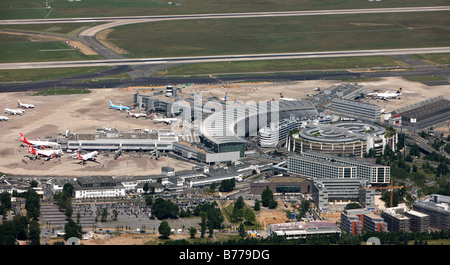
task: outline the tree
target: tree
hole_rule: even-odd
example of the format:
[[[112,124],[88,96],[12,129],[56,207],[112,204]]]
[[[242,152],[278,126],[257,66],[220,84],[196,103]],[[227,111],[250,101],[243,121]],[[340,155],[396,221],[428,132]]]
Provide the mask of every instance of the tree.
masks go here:
[[[201,212],[201,238],[204,238],[204,236],[206,232],[206,214],[205,212]]]
[[[72,237],[82,238],[81,237],[81,233],[79,232],[80,230],[77,224],[71,219],[69,219],[64,228],[65,233],[64,238],[66,240]]]
[[[26,196],[26,200],[25,207],[27,211],[27,217],[30,219],[34,219],[38,220],[40,215],[40,201],[39,196],[34,189],[30,188],[29,188]]]
[[[239,230],[239,237],[240,235],[243,239],[246,235],[245,227],[243,223],[242,222],[239,226],[238,232]]]
[[[173,203],[169,200],[165,200],[161,198],[157,198],[152,206],[152,215],[157,217],[160,220],[170,218],[174,219],[178,217],[179,213],[179,207],[178,205]]]
[[[148,183],[145,183],[143,187],[143,192],[144,190],[145,194],[149,191],[150,187]]]
[[[190,238],[195,238],[196,232],[197,234],[197,229],[195,227],[191,227],[189,230],[190,234]]]
[[[29,237],[31,241],[31,245],[40,245],[40,235],[41,229],[40,231],[40,226],[37,220],[33,220],[30,222],[29,231]]]
[[[260,211],[260,204],[261,204],[259,200],[256,199],[255,202],[254,207],[254,211]]]
[[[244,218],[246,221],[247,222],[251,224],[252,223],[256,220],[256,217],[254,212],[249,208],[245,208],[244,213]]]
[[[261,196],[262,200],[262,204],[264,207],[268,207],[271,200],[273,200],[273,194],[272,190],[270,190],[268,186],[267,186],[265,190],[263,191]]]
[[[7,191],[3,191],[5,192],[0,193],[0,215],[5,215],[7,211],[9,211],[10,210],[12,205],[11,200],[11,195]]]
[[[219,191],[224,192],[229,192],[233,190],[235,186],[235,179],[233,178],[230,179],[221,181],[220,188],[219,186]]]
[[[147,205],[152,205],[153,203],[153,197],[149,195],[145,196],[145,201]]]
[[[165,221],[162,221],[158,229],[158,231],[162,238],[167,239],[169,238],[171,231],[171,229],[167,221],[163,220]]]

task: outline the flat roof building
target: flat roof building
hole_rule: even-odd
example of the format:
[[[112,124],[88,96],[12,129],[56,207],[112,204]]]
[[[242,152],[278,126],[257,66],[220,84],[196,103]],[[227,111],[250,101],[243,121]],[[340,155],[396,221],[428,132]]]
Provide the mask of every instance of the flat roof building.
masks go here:
[[[412,208],[416,211],[426,214],[430,216],[430,227],[443,230],[446,230],[450,228],[450,210],[449,206],[450,202],[450,196],[446,196],[442,195],[432,194],[425,199],[417,201]]]
[[[336,112],[341,115],[352,118],[366,120],[374,122],[380,122],[381,110],[379,106],[377,105],[350,100],[343,99],[337,98],[332,99],[330,109]]]
[[[328,222],[320,221],[312,221],[310,222],[297,222],[287,223],[273,224],[269,225],[269,230],[270,234],[278,236],[283,236],[289,239],[293,239],[304,238],[316,235],[333,235],[337,234],[340,235],[341,233],[340,229],[334,224]]]
[[[441,95],[436,97],[432,98],[392,111],[392,116],[396,116],[401,115],[402,119],[401,120],[402,125],[410,126],[414,126],[416,128],[423,128],[427,127],[432,126],[439,123],[448,121],[450,118],[450,100],[444,99]]]
[[[367,181],[372,184],[383,184],[390,183],[390,167],[371,163],[354,158],[337,156],[333,155],[325,154],[317,152],[306,151],[301,154],[302,156],[315,158],[321,160],[352,166],[355,166],[357,169],[356,173],[358,177],[362,179]]]

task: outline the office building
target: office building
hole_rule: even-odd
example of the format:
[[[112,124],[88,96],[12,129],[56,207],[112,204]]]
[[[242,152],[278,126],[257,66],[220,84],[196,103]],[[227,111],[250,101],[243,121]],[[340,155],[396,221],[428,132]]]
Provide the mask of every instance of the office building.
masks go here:
[[[446,196],[442,195],[432,194],[423,200],[419,200],[414,204],[413,209],[416,211],[429,215],[430,219],[430,227],[437,229],[446,230],[450,228],[450,210],[449,206],[450,202],[450,196]]]
[[[333,162],[345,165],[354,166],[356,167],[356,171],[357,177],[367,181],[372,184],[383,184],[390,183],[390,167],[382,165],[374,164],[354,158],[344,157],[332,155],[324,154],[323,153],[306,151],[300,154],[305,157],[309,157],[330,162]]]
[[[372,104],[360,102],[352,100],[341,99],[339,98],[332,99],[330,109],[338,114],[342,116],[349,117],[357,119],[366,120],[373,122],[380,122],[381,110],[379,106]]]

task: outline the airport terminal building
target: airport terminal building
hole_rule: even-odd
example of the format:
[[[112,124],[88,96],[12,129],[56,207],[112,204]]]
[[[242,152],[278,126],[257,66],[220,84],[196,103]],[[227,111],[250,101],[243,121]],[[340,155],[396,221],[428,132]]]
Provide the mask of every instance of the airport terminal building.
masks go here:
[[[216,111],[204,119],[200,126],[200,130],[204,144],[215,152],[219,153],[226,152],[239,151],[243,158],[247,141],[244,137],[251,136],[257,136],[258,131],[272,122],[276,122],[283,119],[289,119],[292,113],[295,117],[304,118],[309,117],[313,118],[318,117],[318,112],[314,105],[310,102],[305,100],[295,100],[293,101],[276,101],[245,104],[240,102],[234,103],[227,103],[227,106],[223,108],[223,111]]]

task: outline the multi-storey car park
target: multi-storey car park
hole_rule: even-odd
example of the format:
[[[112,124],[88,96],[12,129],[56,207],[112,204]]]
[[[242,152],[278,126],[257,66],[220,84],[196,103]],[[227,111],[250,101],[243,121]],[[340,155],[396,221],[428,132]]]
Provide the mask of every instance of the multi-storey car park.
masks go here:
[[[293,134],[289,139],[288,144],[288,151],[299,152],[311,151],[335,155],[363,157],[365,153],[369,153],[370,149],[374,148],[377,154],[381,154],[388,145],[392,150],[396,150],[396,145],[398,138],[395,132],[388,131],[381,126],[363,122],[337,122],[330,124],[311,124],[297,134]]]

